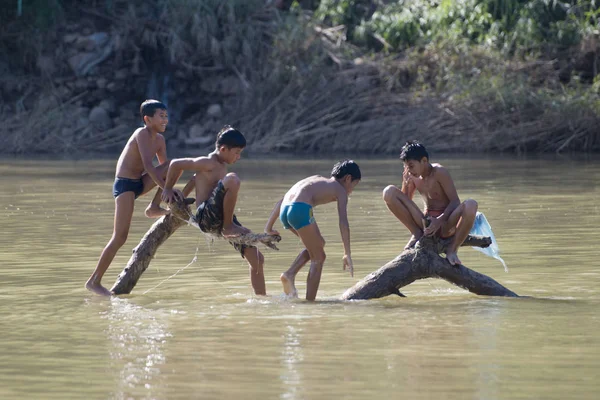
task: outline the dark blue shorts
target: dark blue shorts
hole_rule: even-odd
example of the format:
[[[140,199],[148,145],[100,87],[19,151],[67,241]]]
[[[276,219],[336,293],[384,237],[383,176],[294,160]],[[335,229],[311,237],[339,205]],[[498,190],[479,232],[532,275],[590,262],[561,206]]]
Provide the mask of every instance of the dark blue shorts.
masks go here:
[[[114,182],[113,187],[113,196],[116,198],[121,194],[129,191],[134,192],[136,200],[143,192],[144,187],[142,179],[133,179],[117,177]]]

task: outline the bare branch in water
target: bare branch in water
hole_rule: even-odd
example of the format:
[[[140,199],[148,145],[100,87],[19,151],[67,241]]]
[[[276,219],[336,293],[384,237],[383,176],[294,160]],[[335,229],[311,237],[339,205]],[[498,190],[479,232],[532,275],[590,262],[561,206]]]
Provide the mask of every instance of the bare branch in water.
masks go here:
[[[343,294],[341,299],[348,300],[363,300],[383,297],[399,293],[399,289],[419,279],[432,278],[440,278],[479,295],[513,297],[520,297],[489,277],[472,270],[462,265],[453,266],[438,254],[444,252],[450,240],[440,240],[434,237],[423,237],[413,249],[405,250],[395,258],[377,270],[368,275]],[[490,237],[473,237],[469,236],[462,245],[486,247],[490,245],[491,241]]]

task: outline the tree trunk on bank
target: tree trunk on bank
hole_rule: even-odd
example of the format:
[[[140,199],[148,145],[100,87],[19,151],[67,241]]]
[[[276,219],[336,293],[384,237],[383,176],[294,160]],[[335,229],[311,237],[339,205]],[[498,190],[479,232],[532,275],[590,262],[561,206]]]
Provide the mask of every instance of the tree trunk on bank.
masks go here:
[[[447,281],[479,295],[514,297],[519,296],[503,286],[488,276],[476,272],[462,265],[456,266],[450,265],[448,261],[438,254],[444,252],[451,240],[428,237],[423,237],[413,249],[405,250],[399,255],[376,271],[368,275],[342,295],[343,300],[361,300],[385,297],[392,294],[403,296],[398,289],[419,279],[430,278],[441,278]],[[488,247],[492,242],[489,237],[475,236],[469,236],[461,246],[467,246]]]

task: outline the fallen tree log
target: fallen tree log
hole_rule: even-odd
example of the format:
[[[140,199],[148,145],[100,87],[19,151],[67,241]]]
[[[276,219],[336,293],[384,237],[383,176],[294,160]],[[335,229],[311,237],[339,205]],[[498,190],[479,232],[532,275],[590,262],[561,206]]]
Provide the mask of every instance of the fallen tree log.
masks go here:
[[[199,229],[197,224],[194,220],[189,204],[193,203],[193,199],[185,199],[185,201],[180,201],[170,204],[171,213],[158,219],[150,228],[141,240],[139,244],[133,249],[133,253],[126,266],[117,278],[110,291],[116,295],[125,294],[129,294],[134,288],[142,274],[147,269],[157,250],[177,229],[184,225],[190,224]],[[257,234],[252,232],[238,237],[225,239],[227,240],[249,245],[263,244],[278,251],[275,243],[280,241],[281,237],[277,235],[270,235],[265,233]],[[213,239],[222,237],[218,236],[208,235]]]
[[[187,204],[181,202],[170,205],[171,213],[158,219],[150,228],[141,240],[139,244],[133,249],[133,253],[126,266],[120,274],[111,289],[112,293],[117,295],[130,293],[143,273],[148,267],[158,248],[180,227],[187,224],[192,214]]]
[[[489,277],[472,270],[463,265],[453,266],[444,258],[438,255],[444,252],[451,240],[424,236],[419,240],[414,248],[406,250],[385,265],[365,277],[342,295],[342,300],[362,300],[379,298],[394,294],[404,297],[399,289],[419,279],[432,278],[440,278],[445,280],[478,295],[515,297],[519,296]],[[468,236],[461,246],[488,247],[491,243],[491,238],[480,236]]]

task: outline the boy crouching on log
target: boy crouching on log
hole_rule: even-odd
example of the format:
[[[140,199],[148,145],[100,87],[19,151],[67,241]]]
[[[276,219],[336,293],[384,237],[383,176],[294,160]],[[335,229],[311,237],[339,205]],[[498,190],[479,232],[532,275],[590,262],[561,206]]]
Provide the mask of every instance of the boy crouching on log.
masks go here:
[[[357,164],[351,160],[345,160],[334,165],[330,178],[317,175],[306,178],[296,183],[275,206],[265,228],[265,232],[271,234],[279,234],[272,228],[278,216],[285,229],[289,229],[296,235],[300,237],[305,248],[300,253],[288,270],[280,276],[285,293],[290,296],[297,297],[297,291],[295,285],[295,278],[300,269],[310,260],[311,264],[307,280],[306,299],[311,301],[315,299],[319,287],[322,269],[326,256],[324,251],[325,241],[313,216],[312,207],[337,201],[340,229],[344,248],[343,265],[344,270],[348,269],[353,277],[353,267],[350,248],[350,233],[347,212],[348,197],[361,179],[361,173]]]
[[[226,238],[233,238],[251,232],[241,225],[234,214],[235,207],[240,187],[240,179],[236,173],[227,173],[227,165],[233,164],[239,160],[242,152],[246,145],[246,140],[243,134],[227,124],[218,134],[215,145],[215,150],[206,156],[195,158],[187,158],[173,159],[170,163],[162,196],[163,200],[168,203],[174,201],[176,197],[186,196],[195,189],[196,203],[198,207],[195,218],[201,230],[206,233],[221,235]],[[229,241],[233,246],[249,264],[251,284],[256,295],[266,295],[265,281],[263,269],[264,257],[256,247]],[[181,174],[185,170],[190,170],[196,173],[188,185],[184,188],[183,193],[173,188]]]
[[[453,181],[447,169],[439,164],[431,164],[425,146],[415,141],[405,143],[401,151],[400,158],[404,164],[402,188],[400,189],[393,185],[387,186],[383,192],[383,198],[389,210],[408,228],[412,235],[405,249],[412,248],[423,235],[438,235],[443,238],[454,237],[446,252],[446,257],[452,266],[462,264],[457,255],[458,248],[467,237],[475,219],[478,206],[476,200],[468,199],[461,203]],[[422,213],[417,205],[412,201],[415,190],[419,191],[425,203],[425,209]],[[430,218],[430,226],[424,227],[423,218]]]

